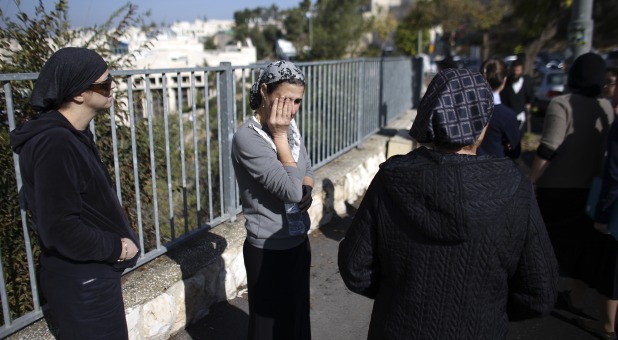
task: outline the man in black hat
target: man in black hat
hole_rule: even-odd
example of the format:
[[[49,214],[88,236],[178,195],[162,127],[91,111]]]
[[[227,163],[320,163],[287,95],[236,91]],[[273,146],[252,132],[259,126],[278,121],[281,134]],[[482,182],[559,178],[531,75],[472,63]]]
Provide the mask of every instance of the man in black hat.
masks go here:
[[[11,142],[14,152],[18,154],[23,183],[25,202],[32,214],[33,226],[37,233],[41,250],[40,263],[40,279],[42,291],[49,308],[52,332],[60,339],[128,339],[128,334],[120,281],[121,274],[126,268],[134,266],[138,258],[137,238],[119,202],[108,172],[102,161],[88,125],[98,112],[109,108],[112,104],[113,79],[103,58],[94,51],[82,48],[63,48],[53,54],[43,67],[35,84],[31,98],[31,106],[41,114],[11,132]]]
[[[529,76],[524,74],[524,62],[520,59],[516,59],[510,66],[510,70],[506,85],[500,94],[503,105],[504,104],[513,110],[517,115],[517,120],[520,121],[520,127],[526,121],[528,112],[530,113],[532,102],[534,98],[534,85],[532,80]]]

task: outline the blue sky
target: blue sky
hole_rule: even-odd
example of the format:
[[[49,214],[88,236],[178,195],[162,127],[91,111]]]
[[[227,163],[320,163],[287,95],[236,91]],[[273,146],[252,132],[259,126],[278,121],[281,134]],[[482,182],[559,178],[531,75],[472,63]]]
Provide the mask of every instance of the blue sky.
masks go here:
[[[175,21],[191,21],[197,18],[218,19],[233,19],[233,13],[246,8],[269,7],[274,4],[281,9],[287,9],[298,6],[301,0],[132,0],[131,2],[137,5],[140,13],[151,10],[151,20],[157,23],[165,22],[169,24]],[[74,27],[90,26],[103,23],[117,9],[126,4],[129,0],[69,0],[69,20]],[[15,0],[0,0],[0,8],[8,17],[13,17],[16,10]],[[39,0],[21,0],[21,8],[27,13],[34,13],[34,9]],[[46,9],[53,9],[54,0],[43,0]]]

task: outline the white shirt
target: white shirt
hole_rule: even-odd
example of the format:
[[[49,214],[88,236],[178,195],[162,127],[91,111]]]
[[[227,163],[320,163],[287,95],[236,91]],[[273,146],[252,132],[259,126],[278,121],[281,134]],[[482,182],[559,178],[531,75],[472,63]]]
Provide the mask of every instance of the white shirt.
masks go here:
[[[521,76],[517,81],[512,83],[512,87],[514,92],[517,93],[522,89],[523,85],[523,76]]]

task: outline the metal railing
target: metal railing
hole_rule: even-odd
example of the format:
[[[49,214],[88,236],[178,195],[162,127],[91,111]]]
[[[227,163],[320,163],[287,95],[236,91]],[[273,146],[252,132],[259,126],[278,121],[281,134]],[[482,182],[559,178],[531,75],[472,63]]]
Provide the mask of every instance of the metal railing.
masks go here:
[[[238,66],[223,62],[219,67],[143,70],[120,70],[111,72],[117,83],[110,115],[98,116],[90,125],[115,183],[118,197],[139,237],[141,255],[137,267],[142,265],[166,252],[168,248],[191,236],[234,218],[241,210],[230,156],[232,136],[237,126],[252,113],[248,105],[249,90],[264,65]],[[296,63],[306,75],[305,93],[297,121],[315,169],[319,168],[355,146],[419,101],[421,74],[419,61],[405,58],[385,58]],[[36,277],[37,261],[31,239],[35,235],[29,226],[30,220],[27,211],[19,207],[19,194],[22,184],[17,154],[7,155],[6,159],[14,158],[12,169],[3,169],[5,176],[14,177],[14,191],[6,199],[18,213],[8,216],[0,216],[1,228],[5,232],[0,239],[0,287],[3,324],[0,328],[0,337],[4,337],[43,317]],[[5,123],[0,132],[0,149],[10,153],[8,135],[27,115],[25,108],[36,73],[24,74],[1,74],[0,107]],[[6,270],[8,264],[25,255],[28,268]],[[21,237],[16,244],[5,241],[9,229]]]

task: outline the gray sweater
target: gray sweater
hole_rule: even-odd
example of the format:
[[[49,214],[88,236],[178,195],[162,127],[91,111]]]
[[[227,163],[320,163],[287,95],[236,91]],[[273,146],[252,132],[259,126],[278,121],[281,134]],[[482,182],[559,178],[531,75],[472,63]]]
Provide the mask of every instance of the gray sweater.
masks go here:
[[[276,152],[268,142],[254,130],[253,125],[262,130],[261,125],[252,119],[247,119],[234,134],[232,146],[232,160],[240,192],[241,203],[246,220],[247,239],[250,244],[258,248],[279,250],[292,248],[302,243],[306,238],[306,234],[298,236],[290,236],[288,232],[287,220],[285,216],[284,202],[299,202],[302,197],[302,183],[305,176],[314,177],[311,163],[301,138],[301,148],[299,158],[296,167],[283,166],[277,157]],[[309,230],[310,222],[308,213],[303,212],[306,229]]]

